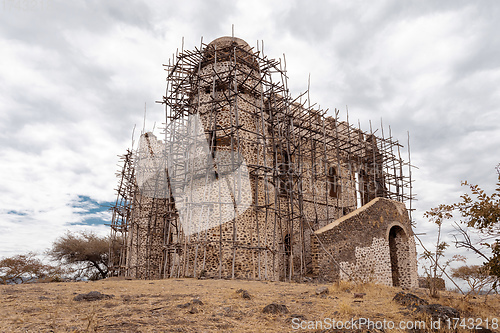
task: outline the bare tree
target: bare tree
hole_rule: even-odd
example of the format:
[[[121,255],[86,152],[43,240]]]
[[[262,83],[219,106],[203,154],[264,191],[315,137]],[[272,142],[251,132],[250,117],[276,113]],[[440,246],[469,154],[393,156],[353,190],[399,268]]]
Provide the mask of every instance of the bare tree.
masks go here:
[[[452,276],[459,279],[464,280],[468,285],[470,290],[466,295],[475,294],[482,290],[487,289],[489,294],[494,288],[493,287],[497,279],[496,277],[491,275],[487,267],[479,265],[473,265],[471,266],[465,265],[460,267],[452,269]]]
[[[428,260],[431,264],[428,266],[424,266],[424,270],[427,278],[431,297],[438,297],[437,279],[439,279],[442,275],[441,271],[438,271],[439,262],[442,257],[444,257],[444,252],[449,245],[445,242],[441,240],[441,230],[443,221],[452,217],[449,206],[441,205],[439,207],[433,208],[425,213],[424,216],[437,225],[438,229],[435,249],[434,253],[425,249],[420,259]],[[445,265],[448,266],[449,262]]]
[[[108,267],[109,263],[110,243],[109,237],[100,237],[91,232],[82,232],[74,234],[69,232],[59,238],[53,243],[52,248],[48,251],[48,255],[64,264],[71,266],[77,266],[76,270],[90,278],[106,278],[109,270]]]
[[[31,252],[27,254],[17,255],[0,260],[0,284],[34,282],[58,280],[63,272],[60,268],[45,264],[41,260],[37,258],[35,253]]]

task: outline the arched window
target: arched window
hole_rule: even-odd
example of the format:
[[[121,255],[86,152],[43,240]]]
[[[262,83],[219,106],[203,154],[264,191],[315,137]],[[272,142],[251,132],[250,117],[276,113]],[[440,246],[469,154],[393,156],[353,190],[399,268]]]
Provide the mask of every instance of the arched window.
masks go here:
[[[358,173],[358,180],[359,182],[358,189],[360,197],[360,202],[361,206],[362,206],[368,203],[372,198],[371,199],[370,188],[371,184],[368,175],[364,169],[360,169]]]
[[[341,190],[341,185],[340,178],[337,173],[337,171],[335,167],[329,167],[328,172],[327,178],[328,188],[328,192],[330,197],[337,198],[340,196]]]
[[[215,158],[216,152],[218,147],[223,148],[236,150],[237,145],[235,137],[231,143],[231,136],[225,134],[221,126],[217,125],[215,130],[209,130],[208,134],[209,136],[208,141],[209,139],[209,145],[211,153],[213,158]]]
[[[285,150],[281,150],[281,157],[280,155],[281,160],[278,167],[279,173],[279,191],[280,195],[287,195],[290,190],[291,192],[291,183],[289,171],[290,169],[290,157],[287,151]]]
[[[224,134],[220,133],[223,134],[219,136],[216,141],[216,144],[218,147],[222,147],[231,148],[236,151],[236,147],[235,138],[233,138],[233,143],[231,143],[231,138],[229,135],[221,136]],[[233,146],[233,147],[230,146],[234,145]]]
[[[215,155],[217,147],[217,130],[209,130],[208,133],[209,138],[208,139],[209,146],[212,157],[213,158],[215,158]]]
[[[291,237],[289,233],[285,235],[284,240],[284,248],[286,256],[291,254]]]

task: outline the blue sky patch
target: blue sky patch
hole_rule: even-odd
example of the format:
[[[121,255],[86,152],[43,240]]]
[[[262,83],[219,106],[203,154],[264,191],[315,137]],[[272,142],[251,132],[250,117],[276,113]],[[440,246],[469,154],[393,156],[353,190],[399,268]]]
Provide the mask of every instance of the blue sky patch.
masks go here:
[[[80,221],[72,224],[102,225],[111,223],[111,214],[109,209],[115,202],[99,202],[87,196],[79,195],[78,197],[78,201],[72,204],[72,206],[78,209],[75,213],[82,216],[84,218]]]
[[[27,213],[13,210],[9,211],[6,213],[9,214],[21,216],[25,216],[29,215]]]

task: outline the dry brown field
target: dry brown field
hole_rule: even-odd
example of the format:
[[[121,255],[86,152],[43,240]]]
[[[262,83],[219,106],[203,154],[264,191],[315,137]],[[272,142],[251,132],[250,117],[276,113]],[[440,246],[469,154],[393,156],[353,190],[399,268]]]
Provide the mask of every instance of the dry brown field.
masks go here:
[[[334,321],[354,321],[363,318],[376,322],[391,321],[398,325],[402,321],[428,320],[391,300],[402,289],[369,284],[352,285],[347,283],[333,284],[271,282],[260,281],[195,279],[129,280],[112,278],[93,282],[42,283],[15,285],[0,285],[0,332],[369,332],[400,332],[409,331],[396,328],[381,330],[367,328],[332,330],[329,326]],[[452,292],[442,292],[439,299],[430,299],[426,290],[416,289],[408,291],[431,302],[453,307],[460,311],[462,317],[485,320],[491,325],[495,319],[500,320],[500,297],[496,295],[466,299]],[[93,301],[75,301],[75,295],[96,291],[114,297]],[[288,313],[263,313],[263,308],[270,303],[286,305]],[[316,291],[322,287],[328,287],[329,294],[317,295]],[[243,298],[240,289],[246,290],[251,298]],[[470,332],[475,330],[459,327],[457,332]],[[365,294],[361,299],[358,293]]]

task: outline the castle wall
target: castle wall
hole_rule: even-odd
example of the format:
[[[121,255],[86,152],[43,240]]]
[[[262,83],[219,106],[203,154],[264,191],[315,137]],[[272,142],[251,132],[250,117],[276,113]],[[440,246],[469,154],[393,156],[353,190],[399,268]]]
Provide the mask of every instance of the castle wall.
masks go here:
[[[190,67],[190,79],[178,87],[187,92],[180,98],[176,89],[174,94],[180,101],[175,116],[182,120],[194,116],[199,117],[200,126],[194,130],[185,126],[184,140],[201,137],[204,147],[188,144],[178,147],[176,153],[182,158],[159,175],[136,176],[140,188],[147,187],[134,203],[133,220],[128,233],[127,263],[130,275],[139,278],[151,278],[185,276],[229,277],[251,279],[284,280],[310,275],[336,280],[355,276],[362,280],[373,279],[382,284],[414,285],[415,246],[407,214],[403,204],[383,199],[371,199],[387,196],[383,165],[384,157],[378,149],[376,138],[335,119],[323,116],[275,93],[266,92],[261,72],[262,68],[247,44],[242,40],[225,37],[210,43],[200,54],[202,60],[198,66]],[[159,141],[153,140],[147,148],[152,152],[162,151]],[[333,264],[325,250],[333,255],[338,265]],[[158,184],[166,190],[158,197]],[[183,163],[185,158],[185,165],[176,170],[174,165]],[[394,229],[388,229],[388,223],[396,223]]]
[[[314,274],[329,280],[352,280],[370,281],[391,286],[416,287],[418,283],[417,279],[416,250],[410,223],[404,204],[383,198],[376,198],[366,205],[323,228],[316,231],[311,237]],[[328,256],[324,250],[328,251],[332,256]]]
[[[145,197],[139,194],[136,201],[140,208],[134,210],[134,214],[127,237],[127,261],[128,275],[137,278],[147,279],[163,278],[162,269],[162,264],[164,260],[163,245],[164,245],[166,205],[164,199],[157,199]]]

